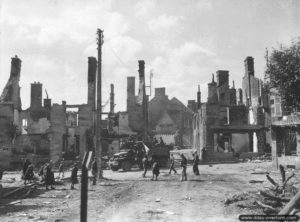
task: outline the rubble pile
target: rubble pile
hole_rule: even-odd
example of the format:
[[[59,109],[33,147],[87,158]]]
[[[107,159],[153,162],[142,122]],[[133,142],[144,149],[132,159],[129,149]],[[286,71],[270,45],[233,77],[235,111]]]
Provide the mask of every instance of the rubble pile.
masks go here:
[[[261,213],[269,215],[272,214],[279,214],[287,205],[289,202],[290,214],[300,215],[300,203],[296,203],[299,201],[295,201],[295,204],[291,205],[291,199],[295,199],[298,189],[295,185],[296,183],[291,182],[291,179],[295,177],[295,173],[291,172],[288,176],[284,167],[280,165],[280,169],[281,181],[279,182],[275,181],[268,173],[266,176],[266,180],[272,185],[268,188],[263,189],[265,190],[247,192],[239,193],[227,198],[224,202],[226,206],[233,204],[239,208],[246,209],[253,211],[253,213],[261,214]]]
[[[271,154],[263,154],[265,155],[261,155],[256,157],[255,156],[247,158],[239,159],[240,162],[246,162],[255,163],[270,162],[272,161],[272,157]]]

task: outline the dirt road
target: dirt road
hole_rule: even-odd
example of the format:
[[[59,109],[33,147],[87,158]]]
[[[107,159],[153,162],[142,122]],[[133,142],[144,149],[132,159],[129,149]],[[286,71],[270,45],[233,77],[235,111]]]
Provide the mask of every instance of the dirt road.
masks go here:
[[[159,181],[151,181],[151,171],[146,178],[141,178],[142,171],[120,172],[104,171],[104,175],[110,180],[98,181],[96,186],[89,185],[88,221],[111,221],[115,222],[120,221],[124,222],[129,221],[182,221],[186,222],[191,221],[238,221],[238,215],[243,214],[252,213],[247,209],[242,210],[237,208],[224,206],[224,201],[227,197],[237,193],[248,191],[257,191],[263,187],[269,185],[265,179],[265,175],[261,175],[251,174],[255,168],[270,169],[270,162],[263,163],[254,163],[222,164],[210,166],[204,165],[199,166],[200,172],[200,176],[193,176],[191,167],[188,168],[188,182],[180,182],[180,174],[175,174],[169,175],[167,169],[162,169],[159,177]],[[63,185],[57,186],[55,190],[47,191],[40,186],[29,198],[22,199],[20,203],[8,204],[17,199],[8,200],[1,200],[0,211],[0,215],[1,221],[79,221],[80,209],[80,187],[78,184],[76,190],[69,190],[69,182]],[[255,184],[248,183],[250,179],[261,180],[265,183]],[[276,174],[276,170],[272,173]]]

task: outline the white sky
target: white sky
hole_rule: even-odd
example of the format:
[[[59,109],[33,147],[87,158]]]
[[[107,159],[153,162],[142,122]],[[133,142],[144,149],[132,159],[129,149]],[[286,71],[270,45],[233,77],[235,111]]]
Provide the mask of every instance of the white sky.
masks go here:
[[[135,76],[138,82],[138,60],[145,60],[147,80],[149,84],[149,70],[154,69],[153,87],[166,87],[166,91],[170,98],[176,97],[186,104],[188,99],[196,99],[197,84],[201,84],[202,102],[207,100],[207,84],[211,79],[211,74],[221,69],[230,71],[230,81],[235,80],[235,87],[241,87],[241,82],[244,71],[243,61],[246,56],[253,56],[255,60],[255,75],[262,78],[265,66],[265,48],[278,47],[279,43],[288,44],[292,38],[300,37],[300,1],[294,0],[219,0],[215,1],[201,0],[110,0],[75,0],[0,0],[0,94],[9,77],[11,57],[17,55],[22,60],[21,81],[21,96],[24,110],[30,103],[30,83],[37,81],[42,82],[53,102],[58,103],[65,99],[68,104],[76,104],[87,103],[87,56],[97,56],[96,47],[96,28],[104,29],[103,62],[103,101],[108,100],[109,96],[110,83],[115,84],[116,110],[126,110],[126,76]]]

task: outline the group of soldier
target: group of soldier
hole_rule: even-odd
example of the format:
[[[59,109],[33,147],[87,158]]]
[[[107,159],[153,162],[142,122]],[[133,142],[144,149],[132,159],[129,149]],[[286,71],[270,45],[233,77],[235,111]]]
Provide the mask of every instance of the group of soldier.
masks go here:
[[[52,169],[54,163],[50,160],[41,166],[41,167],[38,172],[38,176],[40,177],[40,181],[45,183],[46,190],[49,190],[49,186],[51,189],[55,189],[54,184],[55,184],[55,180],[54,173]],[[22,178],[24,181],[24,185],[35,180],[34,170],[34,166],[30,161],[29,159],[26,159],[23,165],[22,174]],[[78,171],[77,163],[74,162],[72,167],[70,181],[71,179],[71,189],[74,189],[74,185],[78,183],[78,179],[77,175]],[[65,164],[63,159],[60,163],[60,164],[58,169],[59,173],[58,177],[60,178],[60,176],[64,177],[65,168]]]
[[[145,179],[149,164],[152,162],[152,179],[150,180],[157,180],[160,173],[159,165],[157,160],[155,159],[151,161],[148,158],[147,154],[145,154],[143,160],[143,167],[144,171],[142,175]],[[181,153],[180,155],[181,159],[180,164],[182,168],[181,181],[187,181],[187,171],[186,173],[187,167],[187,158]],[[199,156],[197,153],[197,151],[194,151],[193,154],[193,171],[196,176],[200,175],[198,166],[199,164]],[[177,172],[175,168],[175,159],[173,154],[172,153],[170,159],[170,163],[169,174],[171,174],[173,170],[174,174],[177,174]]]
[[[54,189],[55,178],[54,177],[54,173],[52,169],[54,163],[50,160],[43,165],[42,165],[38,173],[41,179],[41,182],[45,182],[46,190],[49,190],[49,188]],[[160,173],[159,163],[157,159],[150,159],[146,152],[142,159],[142,164],[144,171],[142,176],[145,177],[150,164],[152,166],[152,180],[157,180]],[[27,182],[32,182],[34,179],[34,167],[32,163],[27,158],[23,165],[22,176],[25,186]],[[181,159],[180,164],[182,168],[181,181],[187,181],[187,159],[184,154],[180,154]],[[77,176],[78,170],[77,163],[74,162],[72,167],[70,180],[71,182],[71,189],[74,189],[74,185],[78,184],[78,180]],[[199,171],[198,167],[199,161],[199,157],[196,151],[193,154],[193,171],[195,175],[199,175]],[[96,181],[97,170],[98,171],[97,165],[96,158],[95,158],[91,165],[91,170],[93,177],[93,185]],[[177,174],[175,167],[175,159],[173,154],[171,154],[170,159],[170,163],[169,174],[173,173]],[[64,177],[65,167],[64,159],[59,163],[58,174],[58,178]],[[202,152],[202,156],[205,156],[205,153]],[[161,139],[160,143],[163,143],[163,140]],[[157,143],[159,141],[154,141]]]

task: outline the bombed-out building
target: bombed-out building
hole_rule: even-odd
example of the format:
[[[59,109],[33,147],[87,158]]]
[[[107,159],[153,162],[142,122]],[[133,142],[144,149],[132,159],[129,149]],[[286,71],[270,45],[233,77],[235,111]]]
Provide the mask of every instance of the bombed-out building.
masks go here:
[[[206,148],[208,156],[211,160],[222,160],[231,159],[234,153],[241,155],[256,155],[265,152],[266,140],[266,135],[268,131],[268,114],[262,102],[263,98],[261,83],[259,79],[254,76],[254,59],[251,57],[247,57],[244,62],[245,66],[245,74],[243,78],[243,88],[235,89],[234,81],[231,87],[229,85],[229,71],[225,70],[220,70],[216,72],[216,82],[213,75],[212,80],[208,85],[208,97],[206,103],[199,104],[199,108],[193,118],[193,148],[200,153],[203,148]]]
[[[17,56],[12,59],[10,77],[0,97],[0,163],[2,168],[13,168],[17,165],[25,158],[29,158],[36,163],[50,159],[56,162],[63,158],[68,159],[82,158],[85,151],[94,149],[93,144],[93,140],[95,100],[97,60],[93,57],[88,57],[88,98],[86,104],[68,104],[65,100],[60,104],[52,102],[51,98],[47,97],[43,99],[43,84],[38,82],[31,83],[30,107],[24,110],[21,108],[20,89],[19,85],[21,69],[21,61]]]
[[[127,111],[122,113],[122,123],[120,118],[119,121],[119,125],[120,129],[127,130],[129,135],[135,134],[145,134],[145,132],[154,136],[158,139],[161,137],[167,144],[176,144],[179,146],[191,146],[192,136],[192,121],[193,111],[191,110],[176,98],[169,99],[165,92],[166,88],[155,88],[155,93],[153,98],[149,102],[149,97],[145,92],[145,70],[144,61],[140,60],[139,63],[139,86],[138,93],[136,96],[135,83],[135,77],[131,76],[127,77]]]

